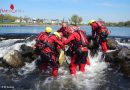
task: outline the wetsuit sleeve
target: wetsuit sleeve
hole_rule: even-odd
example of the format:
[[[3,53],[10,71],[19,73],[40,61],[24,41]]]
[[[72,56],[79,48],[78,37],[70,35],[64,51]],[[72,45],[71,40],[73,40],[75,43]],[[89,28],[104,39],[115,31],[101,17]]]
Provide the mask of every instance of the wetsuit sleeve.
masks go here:
[[[72,33],[68,38],[68,39],[64,41],[65,46],[66,45],[70,43],[71,41],[75,39],[75,37]]]
[[[64,45],[60,40],[56,39],[54,39],[57,44],[63,49],[64,49]]]

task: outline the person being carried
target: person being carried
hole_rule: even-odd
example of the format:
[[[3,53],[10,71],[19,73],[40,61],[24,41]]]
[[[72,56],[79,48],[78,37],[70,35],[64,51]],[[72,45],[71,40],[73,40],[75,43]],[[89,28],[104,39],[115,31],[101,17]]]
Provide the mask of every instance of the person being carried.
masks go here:
[[[90,20],[88,24],[91,25],[92,31],[92,38],[95,39],[96,44],[99,46],[99,43],[101,45],[103,53],[105,54],[107,52],[108,48],[107,49],[106,39],[110,33],[110,32],[107,28],[102,21],[100,21]]]

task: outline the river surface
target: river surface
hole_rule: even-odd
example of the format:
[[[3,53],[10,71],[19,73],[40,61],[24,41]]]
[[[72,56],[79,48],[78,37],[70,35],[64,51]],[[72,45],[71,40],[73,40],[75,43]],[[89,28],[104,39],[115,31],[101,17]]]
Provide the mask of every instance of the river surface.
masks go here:
[[[38,33],[44,31],[45,27],[43,26],[35,26],[29,27],[30,26],[26,27],[0,27],[0,34],[11,33]],[[125,37],[123,36],[127,37],[130,37],[130,28],[128,27],[108,27],[108,28],[111,32],[110,36],[120,36]],[[89,26],[81,26],[80,28],[84,30],[86,30],[87,34],[90,35],[91,33],[91,27]],[[55,31],[57,30],[61,27],[59,26],[52,26],[54,32]]]
[[[130,90],[130,78],[124,75],[120,72],[118,68],[114,68],[108,63],[104,62],[101,58],[102,52],[98,52],[98,55],[94,57],[91,57],[89,54],[91,64],[89,67],[88,65],[85,67],[86,71],[84,74],[81,74],[78,70],[76,78],[72,78],[69,72],[68,65],[65,61],[63,66],[59,68],[59,76],[56,78],[54,78],[50,75],[51,71],[48,67],[48,70],[45,72],[41,72],[37,69],[35,67],[35,61],[31,63],[26,63],[26,65],[19,69],[6,69],[1,67],[0,70],[0,90]],[[12,50],[19,50],[20,46],[20,45],[25,44],[29,46],[31,46],[35,44],[35,41],[22,42],[16,43],[15,42],[21,40],[19,39],[10,39],[6,40],[0,41],[0,57],[4,56],[6,53]],[[0,27],[0,34],[5,34],[16,33],[14,34],[21,33],[36,33],[36,34],[44,30],[45,27]],[[111,32],[111,36],[118,36],[122,38],[129,38],[130,36],[130,28],[120,27],[108,27]],[[88,34],[91,34],[91,30],[90,27],[82,26],[81,28],[86,30]],[[118,44],[123,45],[129,47],[130,47],[130,43],[120,43]],[[54,31],[56,31],[59,27],[57,26],[53,26]]]

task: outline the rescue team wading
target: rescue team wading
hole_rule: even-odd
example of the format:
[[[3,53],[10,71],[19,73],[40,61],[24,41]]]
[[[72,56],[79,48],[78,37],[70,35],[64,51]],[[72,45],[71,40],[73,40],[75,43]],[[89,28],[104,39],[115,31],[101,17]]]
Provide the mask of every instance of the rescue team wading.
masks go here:
[[[42,71],[46,71],[46,70],[49,65],[52,69],[52,75],[53,77],[57,77],[58,75],[58,68],[62,65],[65,54],[71,57],[70,63],[68,67],[69,67],[70,73],[71,75],[75,77],[76,75],[77,67],[79,67],[79,72],[80,70],[83,74],[85,71],[85,67],[86,65],[90,65],[90,61],[88,55],[88,50],[87,46],[89,42],[88,41],[86,33],[86,31],[84,30],[79,29],[76,25],[67,26],[67,24],[66,23],[62,23],[61,26],[62,27],[58,29],[57,32],[52,33],[52,28],[50,27],[46,27],[44,32],[39,33],[37,37],[36,38],[36,43],[33,47],[35,51],[36,54],[40,56],[40,60],[39,58],[36,62],[36,66]],[[97,46],[98,45],[99,47],[99,43],[102,47],[103,53],[105,54],[107,51],[106,39],[107,37],[110,33],[109,31],[104,24],[100,21],[90,20],[89,24],[91,25],[92,29],[92,37],[95,41]],[[70,46],[69,47],[66,52],[65,49],[66,46]],[[60,57],[60,58],[57,57],[61,56]],[[59,59],[62,58],[62,60]]]

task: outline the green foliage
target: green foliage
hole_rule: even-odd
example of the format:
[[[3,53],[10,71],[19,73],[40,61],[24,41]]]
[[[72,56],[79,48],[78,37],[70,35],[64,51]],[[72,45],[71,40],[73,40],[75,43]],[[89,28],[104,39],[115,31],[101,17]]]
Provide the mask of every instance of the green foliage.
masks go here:
[[[72,25],[73,24],[75,24],[76,25],[81,23],[82,22],[82,18],[77,15],[73,15],[71,18]]]
[[[125,27],[130,27],[130,21],[125,21],[127,22],[120,22],[114,23],[110,22],[104,23],[108,26],[112,26]]]
[[[3,22],[4,16],[3,14],[0,14],[0,22]]]
[[[43,19],[36,19],[37,23],[42,24],[43,23]]]
[[[128,22],[125,22],[125,26],[126,26],[130,27],[130,21],[126,21]]]
[[[17,17],[9,15],[10,14],[0,14],[0,22],[8,21],[9,22],[14,22],[17,18]]]

